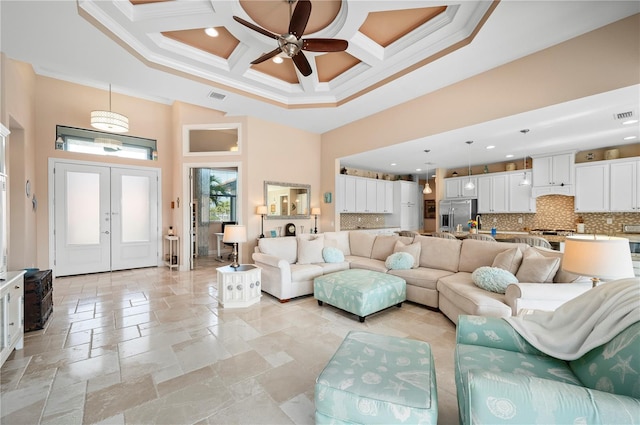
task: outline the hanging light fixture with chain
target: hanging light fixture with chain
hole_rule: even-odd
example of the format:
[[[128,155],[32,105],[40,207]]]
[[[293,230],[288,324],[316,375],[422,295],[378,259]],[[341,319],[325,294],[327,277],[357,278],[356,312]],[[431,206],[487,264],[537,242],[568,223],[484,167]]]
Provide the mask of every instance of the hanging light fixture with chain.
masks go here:
[[[129,121],[127,117],[121,114],[111,111],[111,84],[109,84],[109,111],[97,110],[91,112],[91,126],[98,129],[115,133],[124,133],[129,131]]]
[[[427,165],[426,178],[425,185],[423,190],[423,194],[431,194],[432,192],[432,190],[429,185],[429,162],[424,163]],[[428,150],[424,150],[425,153],[429,153],[431,151],[427,149]]]
[[[471,190],[475,189],[475,185],[472,180],[471,177],[470,160],[471,162],[471,144],[475,143],[472,141],[466,141],[465,143],[469,145],[468,169],[468,175],[469,179],[467,183],[464,185],[464,189],[467,190]]]
[[[525,149],[525,153],[523,161],[523,179],[520,181],[519,186],[527,186],[531,185],[531,183],[527,178],[526,172],[527,166],[527,160],[526,149]],[[529,131],[529,129],[523,129],[519,131],[524,135],[526,135]],[[526,142],[525,144],[525,148],[526,148]]]

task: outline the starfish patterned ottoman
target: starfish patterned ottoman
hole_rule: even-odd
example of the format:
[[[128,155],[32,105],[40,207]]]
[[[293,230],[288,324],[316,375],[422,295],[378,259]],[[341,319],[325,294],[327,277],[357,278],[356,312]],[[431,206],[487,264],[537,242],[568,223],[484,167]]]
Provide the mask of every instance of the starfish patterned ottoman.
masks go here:
[[[433,358],[429,344],[425,342],[410,339],[381,335],[360,331],[351,331],[316,380],[315,389],[315,424],[357,423],[362,424],[437,424],[437,400],[436,377]]]

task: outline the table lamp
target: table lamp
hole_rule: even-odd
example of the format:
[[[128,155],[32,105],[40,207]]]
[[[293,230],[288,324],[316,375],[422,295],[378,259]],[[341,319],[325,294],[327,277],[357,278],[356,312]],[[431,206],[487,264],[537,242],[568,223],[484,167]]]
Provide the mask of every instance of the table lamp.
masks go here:
[[[314,233],[317,234],[318,232],[317,225],[318,215],[322,214],[321,213],[321,209],[318,207],[316,207],[311,209],[311,215],[313,215],[315,216],[315,220]]]
[[[239,267],[238,261],[238,243],[242,243],[247,241],[247,236],[246,227],[243,225],[227,225],[224,230],[223,241],[225,243],[233,243],[232,263],[230,266],[234,268]]]
[[[592,287],[598,286],[601,278],[609,280],[631,277],[634,275],[629,242],[627,238],[613,237],[601,235],[570,236],[566,238],[562,266],[563,270],[575,274],[592,277]]]
[[[256,209],[256,214],[261,215],[261,233],[259,237],[260,238],[264,238],[263,226],[264,224],[264,216],[268,213],[267,210],[267,206],[265,205],[261,205],[263,206],[258,206]]]

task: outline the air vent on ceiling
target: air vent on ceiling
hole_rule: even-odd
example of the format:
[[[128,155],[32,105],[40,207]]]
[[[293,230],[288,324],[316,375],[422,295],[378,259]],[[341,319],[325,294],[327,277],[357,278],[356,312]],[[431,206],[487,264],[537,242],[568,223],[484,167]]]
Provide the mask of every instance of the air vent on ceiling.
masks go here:
[[[627,111],[623,112],[614,114],[614,119],[617,120],[623,120],[631,118],[634,116],[634,111]]]
[[[212,91],[208,94],[208,98],[209,97],[216,100],[223,100],[227,97],[224,94],[213,91]]]

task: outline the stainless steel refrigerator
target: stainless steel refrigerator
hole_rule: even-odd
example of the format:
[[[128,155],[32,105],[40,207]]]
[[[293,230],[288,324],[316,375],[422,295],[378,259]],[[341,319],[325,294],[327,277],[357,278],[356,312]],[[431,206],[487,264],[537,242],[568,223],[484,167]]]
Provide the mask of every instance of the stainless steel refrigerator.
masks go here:
[[[467,224],[469,220],[474,218],[477,214],[477,199],[467,199],[465,200],[444,200],[440,201],[439,208],[440,219],[439,224],[439,231],[444,231],[455,232],[458,224],[460,224],[464,230],[468,230]]]

